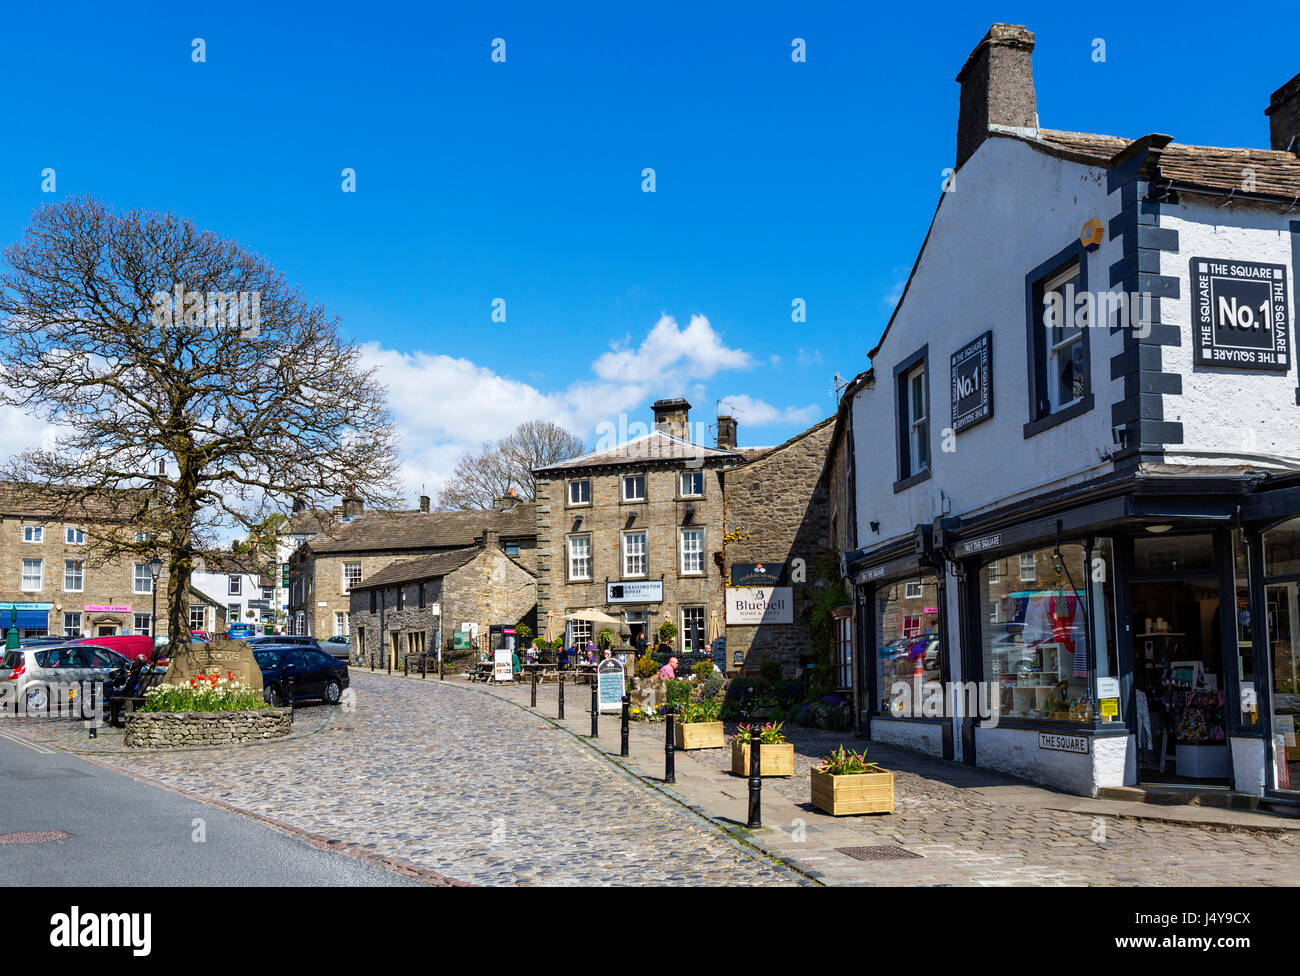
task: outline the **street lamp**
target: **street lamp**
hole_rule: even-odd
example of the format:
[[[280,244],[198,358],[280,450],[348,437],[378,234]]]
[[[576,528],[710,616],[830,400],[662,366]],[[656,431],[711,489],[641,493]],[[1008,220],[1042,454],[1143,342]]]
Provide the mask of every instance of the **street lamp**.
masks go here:
[[[156,554],[148,564],[152,580],[151,590],[153,603],[151,615],[150,630],[150,635],[154,640],[156,645],[157,638],[156,629],[157,587],[157,583],[163,567],[163,561]]]

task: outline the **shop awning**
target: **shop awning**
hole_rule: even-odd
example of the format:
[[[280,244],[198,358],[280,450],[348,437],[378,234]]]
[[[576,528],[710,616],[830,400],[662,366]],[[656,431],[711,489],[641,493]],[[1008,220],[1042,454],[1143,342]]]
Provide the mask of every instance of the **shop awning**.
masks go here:
[[[42,610],[20,610],[16,610],[17,616],[16,626],[20,629],[47,629],[49,625],[49,612]],[[0,610],[0,627],[8,629],[11,625],[12,611]]]

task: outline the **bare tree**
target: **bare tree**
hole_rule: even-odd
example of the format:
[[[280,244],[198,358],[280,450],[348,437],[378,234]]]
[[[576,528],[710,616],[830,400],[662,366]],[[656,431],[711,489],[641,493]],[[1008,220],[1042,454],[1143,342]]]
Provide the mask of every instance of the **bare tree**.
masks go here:
[[[296,498],[313,507],[348,492],[380,508],[396,506],[397,453],[385,390],[361,364],[355,343],[340,338],[337,319],[304,298],[266,260],[171,213],[133,211],[119,214],[93,198],[78,198],[40,208],[21,238],[6,250],[0,276],[0,400],[47,420],[60,432],[52,447],[21,455],[17,475],[60,513],[107,512],[93,528],[100,559],[126,555],[145,562],[157,552],[168,562],[169,631],[174,645],[188,637],[187,593],[195,559],[220,547],[221,537],[235,530],[254,530]]]
[[[495,445],[485,443],[478,453],[465,456],[458,462],[448,483],[439,493],[438,508],[445,510],[491,509],[498,498],[513,491],[527,502],[534,498],[533,469],[572,458],[582,453],[584,444],[579,438],[560,425],[547,421],[527,421]]]

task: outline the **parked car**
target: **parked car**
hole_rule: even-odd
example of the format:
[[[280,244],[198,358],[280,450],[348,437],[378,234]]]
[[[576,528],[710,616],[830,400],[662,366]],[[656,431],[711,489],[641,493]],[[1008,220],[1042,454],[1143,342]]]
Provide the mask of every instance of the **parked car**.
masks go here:
[[[36,647],[55,646],[67,642],[69,638],[57,636],[45,636],[41,637],[35,637],[21,638],[19,641],[19,647]]]
[[[346,660],[350,659],[350,638],[346,635],[335,635],[320,642],[319,646],[327,653],[339,658]]]
[[[257,635],[257,628],[254,624],[240,623],[229,625],[228,632],[228,638],[232,640],[237,639],[247,639]]]
[[[286,701],[289,675],[293,677],[293,702],[318,698],[326,704],[337,704],[350,681],[347,664],[334,658],[318,648],[305,647],[295,644],[260,644],[254,647],[253,653],[262,673],[265,699],[272,705],[281,705]]]
[[[0,661],[0,682],[12,682],[9,701],[26,701],[27,711],[41,711],[49,707],[51,686],[56,683],[69,683],[92,680],[106,681],[116,671],[130,663],[120,652],[110,648],[85,644],[66,643],[52,647],[21,648],[5,652]]]
[[[262,646],[297,646],[301,648],[309,648],[315,650],[324,650],[315,637],[303,635],[265,635],[250,639],[246,642],[255,648]]]
[[[105,636],[69,639],[67,643],[80,644],[93,644],[98,647],[109,648],[117,652],[129,662],[142,654],[154,664],[166,668],[170,661],[169,655],[159,649],[165,645],[159,645],[154,638],[146,635],[109,635]],[[155,658],[156,653],[162,655]]]

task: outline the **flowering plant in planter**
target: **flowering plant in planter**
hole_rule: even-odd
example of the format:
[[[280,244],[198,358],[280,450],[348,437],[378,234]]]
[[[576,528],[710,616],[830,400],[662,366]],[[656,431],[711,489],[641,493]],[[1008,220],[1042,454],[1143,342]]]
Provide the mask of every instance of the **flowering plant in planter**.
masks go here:
[[[850,775],[876,772],[879,768],[877,763],[866,761],[866,749],[861,754],[846,749],[841,745],[839,749],[830,753],[817,768],[819,772],[824,772],[833,775]]]
[[[691,702],[681,706],[680,720],[685,723],[691,723],[714,722],[718,721],[721,710],[721,704],[711,700],[702,700],[695,702]]]
[[[787,741],[783,731],[784,722],[774,723],[769,722],[758,728],[761,745],[770,745],[783,744]],[[737,728],[735,739],[746,745],[751,741],[753,727],[741,723]]]
[[[234,679],[233,673],[227,670],[225,674],[215,671],[211,674],[194,676],[185,684],[159,685],[147,690],[141,712],[222,712],[260,710],[272,707],[254,689]]]

